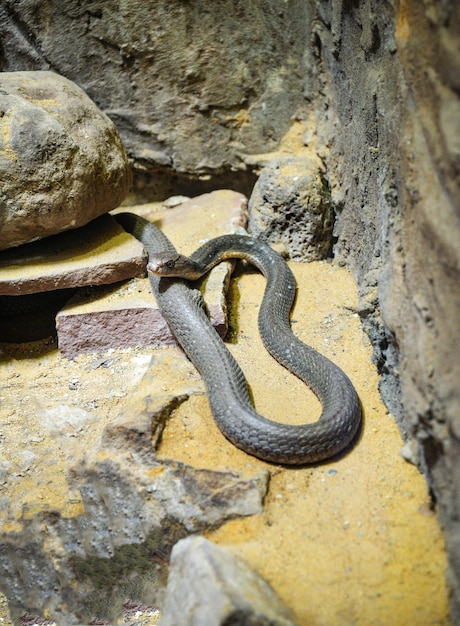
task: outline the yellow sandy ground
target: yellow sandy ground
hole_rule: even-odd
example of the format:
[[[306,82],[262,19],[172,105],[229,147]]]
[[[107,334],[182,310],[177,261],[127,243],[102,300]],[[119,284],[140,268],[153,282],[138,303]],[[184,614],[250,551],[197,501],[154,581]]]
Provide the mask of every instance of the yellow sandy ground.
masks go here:
[[[216,429],[204,395],[194,396],[180,407],[165,429],[159,456],[170,457],[201,467],[249,472],[261,466],[268,467],[272,475],[264,514],[227,523],[207,536],[246,560],[264,576],[296,614],[299,626],[390,626],[445,626],[449,623],[444,575],[446,566],[443,538],[429,502],[424,477],[399,455],[403,444],[392,416],[388,414],[379,397],[377,372],[371,362],[371,349],[352,307],[356,306],[356,289],[352,277],[342,268],[322,262],[305,265],[291,264],[300,287],[293,317],[293,328],[297,335],[332,359],[350,375],[362,402],[365,421],[361,439],[348,454],[337,460],[314,467],[291,469],[264,464],[232,446]],[[14,442],[27,434],[29,440],[40,423],[40,408],[56,399],[69,405],[85,406],[95,418],[91,442],[82,433],[80,446],[98,445],[103,428],[124,403],[144,373],[152,350],[147,348],[112,352],[110,367],[91,367],[96,355],[85,355],[66,362],[52,346],[48,351],[38,348],[20,358],[3,357],[0,426],[15,464]],[[237,276],[232,291],[232,342],[230,346],[246,373],[259,411],[274,420],[300,422],[319,417],[319,403],[305,387],[277,365],[264,351],[255,325],[265,280],[256,273]],[[33,485],[37,473],[24,474],[21,484],[31,504],[48,499],[51,505],[66,499],[65,471],[69,451],[57,450],[52,483],[43,492]],[[0,603],[0,624],[11,626],[4,601]],[[36,440],[36,454],[47,443]],[[143,624],[156,624],[155,618],[146,618]],[[60,453],[66,457],[59,466]]]

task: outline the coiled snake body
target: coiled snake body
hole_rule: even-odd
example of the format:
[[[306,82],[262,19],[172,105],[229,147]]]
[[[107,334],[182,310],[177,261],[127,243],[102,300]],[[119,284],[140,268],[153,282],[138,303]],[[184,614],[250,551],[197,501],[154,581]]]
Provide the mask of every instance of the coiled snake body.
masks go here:
[[[342,370],[322,355],[295,337],[290,328],[289,317],[295,294],[295,280],[285,261],[265,243],[243,235],[225,235],[207,242],[188,259],[179,255],[165,235],[150,222],[133,214],[123,213],[115,216],[121,225],[142,242],[149,254],[149,278],[160,309],[176,338],[204,379],[211,409],[216,423],[225,436],[238,447],[250,454],[270,462],[294,465],[316,462],[332,457],[350,444],[360,427],[361,411],[358,397],[352,383]],[[265,346],[275,359],[306,383],[318,397],[324,408],[318,422],[301,425],[287,425],[274,422],[259,415],[252,406],[244,374],[210,323],[203,309],[201,295],[178,278],[161,277],[151,272],[162,272],[172,276],[179,275],[194,280],[225,258],[244,258],[257,267],[266,277],[267,284],[259,314],[259,330]]]

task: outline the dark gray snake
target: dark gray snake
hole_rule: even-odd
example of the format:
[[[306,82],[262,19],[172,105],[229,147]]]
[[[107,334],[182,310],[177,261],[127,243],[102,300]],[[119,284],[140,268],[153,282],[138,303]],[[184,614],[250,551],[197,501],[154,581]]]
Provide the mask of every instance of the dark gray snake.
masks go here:
[[[210,323],[203,309],[201,295],[180,279],[156,276],[152,271],[168,272],[170,276],[181,272],[184,261],[163,233],[150,222],[133,214],[123,213],[115,216],[121,225],[142,242],[149,254],[149,274],[151,285],[162,313],[180,344],[204,379],[211,408],[216,423],[225,436],[238,447],[250,454],[270,462],[297,465],[325,460],[337,454],[352,442],[360,426],[361,414],[359,399],[351,382],[342,370],[325,357],[295,337],[290,328],[289,316],[296,290],[295,280],[285,261],[265,243],[243,235],[225,235],[207,242],[191,256],[191,261],[186,260],[185,265],[192,268],[191,279],[195,278],[226,258],[244,258],[257,267],[266,277],[267,284],[259,314],[259,330],[265,346],[274,358],[308,385],[320,400],[323,410],[318,422],[301,425],[285,425],[267,419],[259,415],[252,406],[244,374]]]

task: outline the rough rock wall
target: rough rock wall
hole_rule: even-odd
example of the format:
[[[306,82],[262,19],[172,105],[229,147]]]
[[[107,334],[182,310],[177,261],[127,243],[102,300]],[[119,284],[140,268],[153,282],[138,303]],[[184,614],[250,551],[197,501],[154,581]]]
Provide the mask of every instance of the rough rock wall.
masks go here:
[[[4,71],[50,69],[76,82],[116,124],[136,171],[145,173],[144,178],[137,177],[138,185],[148,184],[148,174],[156,172],[155,181],[146,193],[162,194],[161,185],[168,185],[162,193],[187,191],[187,181],[191,176],[197,191],[197,178],[201,177],[201,191],[224,185],[247,192],[255,179],[245,161],[247,154],[272,151],[290,125],[290,119],[302,101],[302,87],[305,70],[304,60],[309,4],[295,0],[262,0],[257,2],[214,0],[198,0],[191,3],[180,0],[134,0],[126,4],[112,0],[86,0],[76,3],[71,0],[3,0],[0,4],[0,68]]]
[[[425,471],[445,533],[450,562],[453,622],[460,621],[460,359],[460,209],[459,166],[460,158],[460,5],[453,0],[441,3],[415,0],[379,3],[378,10],[372,1],[334,3],[318,0],[313,42],[316,56],[321,97],[316,100],[317,123],[320,151],[327,164],[333,202],[341,214],[336,221],[336,255],[354,268],[361,291],[360,314],[374,344],[376,361],[382,373],[381,392],[404,432],[415,439],[412,444],[412,458]]]

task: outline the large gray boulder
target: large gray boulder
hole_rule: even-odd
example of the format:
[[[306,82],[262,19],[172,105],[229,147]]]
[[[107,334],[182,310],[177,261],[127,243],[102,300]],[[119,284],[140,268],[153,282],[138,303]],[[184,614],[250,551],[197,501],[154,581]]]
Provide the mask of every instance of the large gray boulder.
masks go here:
[[[0,110],[2,114],[2,133],[0,137],[0,249],[5,249],[84,225],[119,205],[127,194],[131,183],[131,173],[123,146],[115,126],[77,86],[70,81],[52,72],[5,72],[0,74]]]

